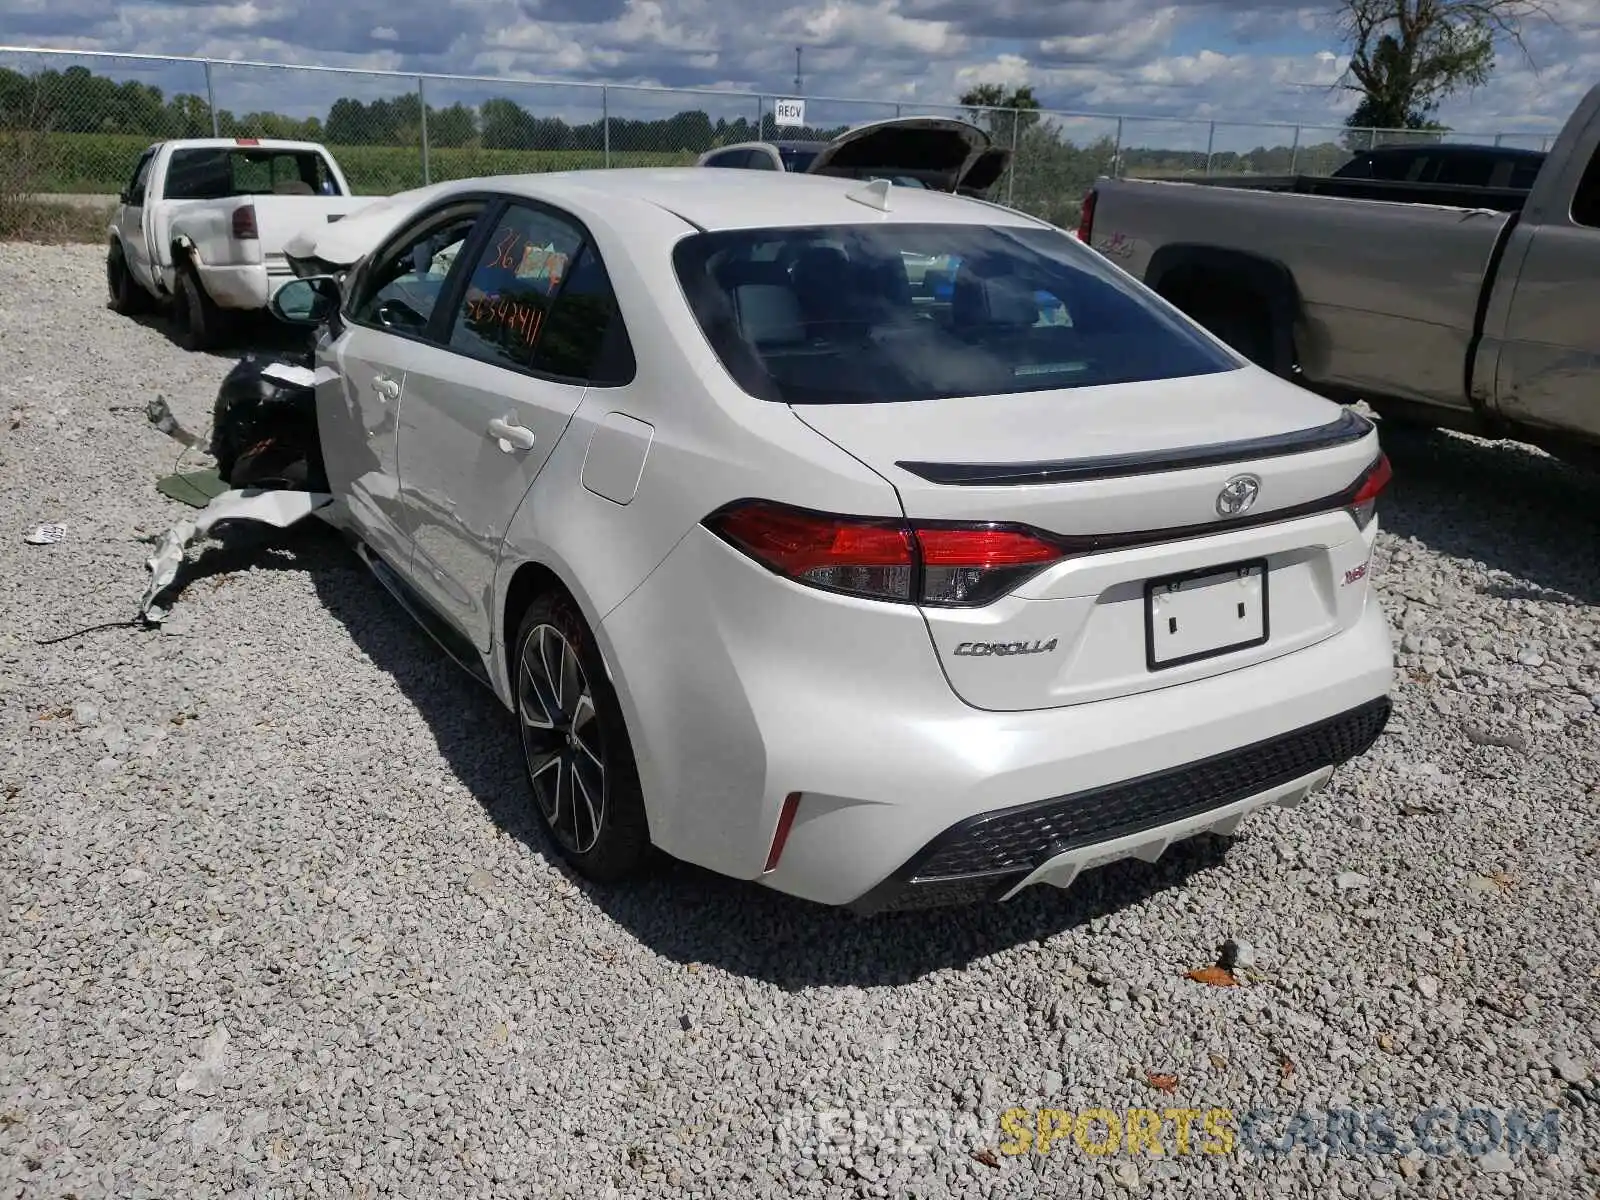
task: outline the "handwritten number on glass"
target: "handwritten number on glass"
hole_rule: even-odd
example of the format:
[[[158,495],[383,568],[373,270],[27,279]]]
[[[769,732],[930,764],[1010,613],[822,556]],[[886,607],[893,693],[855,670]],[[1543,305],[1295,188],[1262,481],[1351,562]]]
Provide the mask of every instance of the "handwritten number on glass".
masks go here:
[[[543,312],[532,305],[498,297],[468,300],[467,311],[469,323],[486,325],[489,329],[515,334],[525,343],[532,345],[542,324]]]

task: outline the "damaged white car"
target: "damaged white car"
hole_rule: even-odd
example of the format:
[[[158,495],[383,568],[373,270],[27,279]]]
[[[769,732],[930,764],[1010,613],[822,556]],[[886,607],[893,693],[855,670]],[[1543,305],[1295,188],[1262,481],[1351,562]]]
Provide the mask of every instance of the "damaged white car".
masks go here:
[[[1366,574],[1388,469],[1371,422],[1258,369],[1067,234],[1025,214],[933,190],[821,177],[683,169],[587,172],[459,181],[402,204],[349,271],[286,283],[273,303],[280,318],[318,329],[303,382],[316,399],[306,464],[263,459],[255,478],[299,473],[307,509],[338,526],[405,609],[518,717],[535,806],[564,857],[589,878],[612,881],[639,869],[653,849],[795,895],[865,911],[1007,898],[1038,882],[1066,887],[1082,869],[1129,855],[1149,859],[1197,831],[1230,830],[1261,805],[1300,803],[1379,736],[1389,713],[1391,638]],[[349,218],[307,251],[330,268],[360,218]],[[263,456],[270,429],[235,448]]]

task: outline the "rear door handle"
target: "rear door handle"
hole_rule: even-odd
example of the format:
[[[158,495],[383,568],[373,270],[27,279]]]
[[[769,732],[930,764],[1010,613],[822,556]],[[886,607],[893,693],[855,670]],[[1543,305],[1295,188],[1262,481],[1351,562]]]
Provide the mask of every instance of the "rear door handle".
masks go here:
[[[379,396],[388,400],[398,399],[402,388],[398,382],[379,373],[373,378],[373,387]]]
[[[488,426],[488,435],[497,440],[503,452],[509,453],[516,449],[528,450],[533,448],[536,443],[536,436],[533,431],[517,423],[514,417],[492,419]]]

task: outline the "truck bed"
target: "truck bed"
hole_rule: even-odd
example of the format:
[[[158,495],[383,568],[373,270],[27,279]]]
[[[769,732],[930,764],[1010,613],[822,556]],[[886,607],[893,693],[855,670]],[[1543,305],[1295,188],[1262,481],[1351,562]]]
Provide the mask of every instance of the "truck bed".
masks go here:
[[[1300,178],[1188,181],[1100,180],[1091,244],[1138,278],[1151,282],[1162,275],[1164,262],[1192,256],[1197,246],[1210,255],[1232,251],[1281,265],[1295,292],[1300,319],[1294,330],[1303,382],[1332,394],[1381,395],[1453,409],[1467,408],[1465,370],[1475,340],[1485,277],[1528,193],[1496,197],[1487,189],[1350,180]]]
[[[1197,185],[1241,190],[1465,208],[1480,208],[1509,213],[1521,211],[1530,192],[1524,188],[1496,188],[1352,178],[1301,175],[1280,176],[1241,175],[1200,177],[1178,181]]]

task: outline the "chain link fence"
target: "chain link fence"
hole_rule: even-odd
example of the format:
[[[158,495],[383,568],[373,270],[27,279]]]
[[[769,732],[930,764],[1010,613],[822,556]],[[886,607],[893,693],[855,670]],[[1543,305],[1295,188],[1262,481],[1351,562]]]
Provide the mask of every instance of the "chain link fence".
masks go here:
[[[0,192],[26,187],[31,193],[113,197],[121,190],[141,149],[155,139],[204,136],[300,138],[329,145],[357,193],[383,194],[451,178],[596,167],[688,165],[714,147],[753,140],[827,141],[854,125],[900,116],[947,115],[977,122],[1015,156],[991,196],[1060,224],[1074,224],[1078,204],[1093,180],[1106,174],[1169,179],[1210,175],[1328,174],[1362,150],[1399,141],[1442,140],[1547,149],[1553,135],[1533,133],[1446,134],[1054,112],[997,110],[807,97],[798,112],[792,98],[758,94],[377,72],[193,59],[0,48]]]

